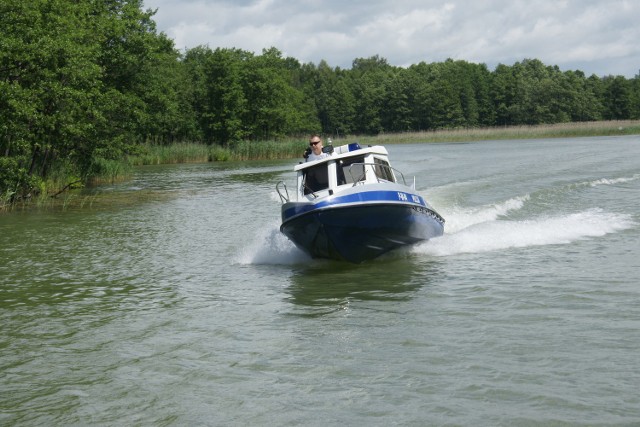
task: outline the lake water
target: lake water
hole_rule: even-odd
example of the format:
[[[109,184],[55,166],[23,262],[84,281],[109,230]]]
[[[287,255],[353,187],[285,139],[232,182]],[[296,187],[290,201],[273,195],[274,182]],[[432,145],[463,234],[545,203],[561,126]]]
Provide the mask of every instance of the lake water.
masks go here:
[[[393,165],[408,177],[416,176],[419,191],[447,220],[444,237],[359,265],[308,259],[278,232],[280,203],[274,186],[281,178],[292,183],[291,162],[219,163],[138,168],[132,181],[100,188],[103,195],[89,200],[80,208],[0,214],[0,425],[494,425],[639,425],[640,417],[640,136],[388,146]]]

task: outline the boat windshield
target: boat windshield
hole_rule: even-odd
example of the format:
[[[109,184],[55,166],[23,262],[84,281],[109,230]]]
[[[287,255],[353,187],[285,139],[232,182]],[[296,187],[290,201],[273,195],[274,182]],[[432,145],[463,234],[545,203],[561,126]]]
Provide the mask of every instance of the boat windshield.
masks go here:
[[[396,182],[395,175],[386,159],[375,157],[372,159],[373,163],[365,161],[367,154],[346,157],[339,159],[334,162],[322,162],[316,165],[307,167],[301,170],[302,176],[302,193],[306,195],[329,189],[330,186],[355,184],[367,180],[367,170],[374,172],[375,177],[378,181]],[[337,182],[330,184],[329,179],[330,176],[329,169],[335,167],[335,174]]]
[[[307,168],[303,172],[303,181],[304,193],[305,195],[326,189],[329,187],[328,172],[328,163],[324,162],[312,167]]]
[[[346,158],[341,160],[340,161],[337,170],[338,185],[347,184],[366,180],[366,175],[363,155]]]
[[[395,182],[394,176],[389,163],[385,160],[376,157],[374,159],[375,165],[374,170],[375,168],[375,173],[378,178],[384,180],[391,182]]]

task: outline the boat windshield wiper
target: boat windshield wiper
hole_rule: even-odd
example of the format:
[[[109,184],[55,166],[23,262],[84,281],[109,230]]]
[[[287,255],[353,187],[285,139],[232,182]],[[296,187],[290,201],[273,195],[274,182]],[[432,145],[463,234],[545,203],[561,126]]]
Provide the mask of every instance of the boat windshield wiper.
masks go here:
[[[303,179],[303,190],[306,189],[309,191],[307,192],[302,191],[304,195],[309,194],[313,195],[314,198],[318,198],[318,196],[313,190],[306,182],[306,178],[304,181]]]

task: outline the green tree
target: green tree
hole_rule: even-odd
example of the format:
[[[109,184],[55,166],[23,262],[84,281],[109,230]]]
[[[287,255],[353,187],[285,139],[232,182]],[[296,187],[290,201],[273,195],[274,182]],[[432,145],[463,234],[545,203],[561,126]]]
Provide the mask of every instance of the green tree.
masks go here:
[[[412,130],[411,109],[411,90],[409,74],[406,70],[400,69],[396,69],[393,73],[389,74],[385,87],[386,94],[384,98],[381,114],[381,120],[384,131],[393,132],[402,132]]]
[[[321,61],[317,67],[312,67],[314,73],[312,98],[315,102],[317,116],[320,121],[321,128],[323,133],[329,135],[342,135],[347,134],[353,131],[353,127],[355,112],[355,100],[350,86],[351,80],[346,72],[339,69],[334,69],[330,68],[326,61]]]
[[[13,156],[18,169],[25,172],[30,177],[45,177],[57,161],[66,163],[68,159],[79,168],[78,172],[85,172],[90,165],[93,145],[100,122],[100,111],[94,106],[101,101],[101,68],[95,63],[99,52],[95,34],[89,24],[92,9],[86,4],[62,0],[36,0],[27,4],[14,0],[6,0],[0,7],[0,26],[4,29],[1,36],[0,65],[1,120],[5,123],[1,142],[5,156]],[[28,193],[34,181],[17,185],[28,185],[21,190]],[[25,174],[18,172],[21,180]]]
[[[460,93],[461,91],[457,79],[456,73],[452,71],[455,65],[450,59],[448,62],[431,64],[426,70],[425,78],[427,85],[423,86],[422,101],[426,106],[424,110],[426,117],[426,129],[456,128],[465,125],[464,111],[462,106]]]
[[[196,140],[211,142],[212,138],[211,133],[207,133],[208,123],[208,119],[206,116],[208,109],[208,101],[207,64],[213,54],[210,48],[203,46],[200,46],[187,50],[182,61],[182,69],[186,78],[186,85],[187,89],[183,91],[185,97],[188,104],[197,127],[197,136]]]
[[[136,144],[150,140],[161,142],[174,140],[177,136],[189,134],[186,130],[193,127],[188,121],[188,111],[184,110],[185,104],[179,100],[181,93],[179,88],[183,83],[178,70],[179,53],[175,49],[172,41],[163,34],[158,34],[152,18],[155,12],[142,10],[143,0],[98,0],[94,3],[94,14],[98,17],[96,26],[100,37],[100,51],[99,64],[104,71],[102,79],[105,90],[104,114],[111,130],[105,132],[107,144],[101,148],[100,155],[115,159],[134,148]]]
[[[570,121],[593,121],[602,119],[602,105],[597,93],[597,89],[593,85],[600,85],[600,79],[595,76],[591,79],[587,79],[582,71],[568,71],[564,73],[564,81],[568,91],[567,99],[567,111],[570,117]]]
[[[248,104],[247,113],[245,119],[251,139],[271,139],[278,138],[291,134],[298,134],[306,131],[310,126],[310,115],[311,107],[306,101],[304,93],[291,84],[291,73],[287,66],[288,62],[282,58],[281,52],[274,48],[263,50],[262,55],[252,58],[248,62],[243,84]]]
[[[352,79],[351,85],[355,102],[355,120],[352,128],[356,133],[369,134],[379,134],[383,129],[381,117],[381,111],[383,107],[386,91],[385,87],[388,73],[392,70],[390,66],[385,59],[376,55],[369,58],[359,58],[354,60],[351,71],[349,74]]]
[[[169,143],[188,140],[198,140],[198,134],[192,108],[188,102],[188,83],[183,64],[179,61],[180,55],[175,49],[172,41],[162,34],[150,39],[149,44],[147,62],[142,73],[146,78],[137,91],[144,105],[145,120],[139,124],[138,132],[144,140],[160,143]]]
[[[630,82],[622,76],[608,76],[603,79],[604,91],[604,118],[608,120],[623,120],[631,118],[632,104],[632,91]]]
[[[631,90],[630,96],[631,98],[631,102],[630,109],[631,107],[630,116],[631,119],[640,119],[640,71],[630,82]]]
[[[492,76],[485,64],[471,64],[466,66],[468,67],[477,107],[477,123],[468,123],[468,125],[475,126],[491,126],[495,125],[496,115],[491,97]]]
[[[87,178],[100,158],[119,159],[146,138],[172,139],[185,134],[185,112],[179,108],[181,94],[178,89],[183,83],[178,77],[178,55],[171,40],[156,33],[151,11],[142,12],[140,0],[97,0],[90,2],[78,2],[71,0],[34,0],[27,3],[15,0],[5,0],[0,5],[0,43],[3,48],[0,52],[0,117],[3,123],[0,136],[0,152],[15,173],[5,173],[4,187],[20,189],[17,193],[26,194],[54,169],[65,168],[70,175]]]
[[[503,64],[499,64],[494,71],[491,87],[491,97],[494,104],[495,120],[495,124],[501,126],[506,126],[514,123],[512,109],[516,96],[516,80],[512,71],[512,67]]]
[[[237,49],[216,49],[209,57],[205,70],[206,104],[202,112],[204,133],[207,141],[222,144],[241,140],[248,136],[248,126],[243,122],[243,118],[248,112],[249,108],[247,99],[243,89],[243,85],[245,70],[253,55],[248,52]]]

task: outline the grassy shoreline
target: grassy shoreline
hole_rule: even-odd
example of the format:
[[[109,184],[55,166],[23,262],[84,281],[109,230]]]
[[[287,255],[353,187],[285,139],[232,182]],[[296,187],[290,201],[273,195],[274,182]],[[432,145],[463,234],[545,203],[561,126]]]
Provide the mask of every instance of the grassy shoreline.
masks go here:
[[[152,145],[142,146],[139,154],[130,156],[122,161],[104,161],[98,165],[99,173],[86,184],[92,186],[126,180],[130,178],[135,166],[150,165],[188,163],[198,163],[218,161],[239,161],[293,159],[300,158],[307,145],[307,136],[276,141],[245,141],[232,144],[228,147],[212,146],[195,143],[178,143],[166,146]],[[640,135],[640,120],[580,122],[546,125],[459,129],[398,133],[386,133],[373,136],[361,136],[351,135],[332,138],[335,146],[357,141],[362,145],[381,145],[427,143],[450,143],[492,140],[519,140],[545,138],[564,138],[631,135]],[[35,198],[19,203],[22,207],[56,207],[61,205],[65,208],[72,205],[91,206],[97,201],[94,196],[80,196],[82,189],[69,190],[59,193],[64,183],[71,182],[70,177],[57,177],[56,182],[49,182]],[[0,197],[0,212],[19,207],[8,203],[8,197]],[[325,136],[325,145],[329,137]]]
[[[381,145],[415,143],[466,142],[489,140],[510,140],[604,136],[612,136],[640,134],[640,120],[626,120],[628,121],[580,122],[546,125],[458,129],[400,133],[386,133],[373,136],[365,136],[349,135],[333,139],[333,145],[339,145],[355,141],[365,145]],[[245,141],[234,144],[227,148],[191,143],[180,143],[167,146],[145,146],[142,154],[130,157],[129,162],[134,166],[143,165],[220,161],[266,160],[298,158],[307,146],[307,138],[302,138],[291,138],[278,141],[259,141],[251,142]]]
[[[366,143],[384,144],[405,143],[413,143],[462,142],[469,142],[491,140],[514,140],[548,138],[561,138],[607,136],[640,135],[640,120],[626,120],[622,121],[578,122],[542,125],[455,129],[405,133],[382,134],[372,137],[363,137],[359,139]]]

